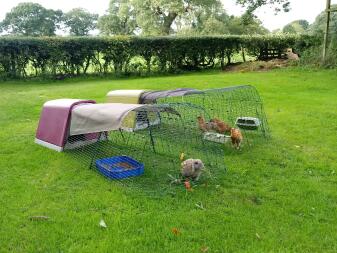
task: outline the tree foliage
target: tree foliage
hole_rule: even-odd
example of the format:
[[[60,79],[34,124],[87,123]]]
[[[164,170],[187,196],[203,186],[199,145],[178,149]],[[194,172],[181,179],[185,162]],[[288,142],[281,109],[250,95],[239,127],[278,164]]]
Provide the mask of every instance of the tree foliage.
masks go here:
[[[5,18],[1,24],[2,30],[8,33],[17,35],[32,36],[50,36],[55,35],[56,30],[59,26],[62,20],[62,11],[56,10],[47,9],[40,5],[41,4],[26,2],[28,3],[21,3],[14,7],[10,12],[6,14]]]
[[[316,35],[323,37],[323,35],[325,31],[327,16],[326,12],[324,11],[317,16],[314,22],[310,27],[310,32]],[[330,22],[330,33],[332,36],[336,38],[337,36],[337,12],[333,12],[331,13]],[[330,7],[332,8],[337,8],[337,4],[335,4]]]
[[[98,21],[98,27],[103,35],[131,35],[135,33],[137,26],[135,12],[134,8],[128,0],[111,0],[110,4],[106,14],[100,17]]]
[[[237,4],[239,4],[247,8],[247,9],[246,13],[249,15],[262,6],[266,5],[270,5],[273,6],[275,13],[282,11],[288,12],[290,9],[290,0],[236,0]]]
[[[237,17],[231,16],[231,17],[228,24],[229,24],[228,28],[230,34],[247,35],[260,35],[267,34],[269,31],[263,26],[261,21],[253,16],[248,22],[245,16]]]
[[[254,16],[247,14],[239,18],[230,18],[226,13],[220,0],[174,0],[170,1],[164,0],[111,0],[109,9],[106,15],[102,16],[99,21],[99,28],[103,34],[107,35],[116,34],[120,34],[124,35],[133,34],[136,30],[143,35],[168,35],[173,33],[188,34],[264,34],[266,31],[258,20]],[[286,10],[289,6],[286,0],[273,0],[265,1],[257,0],[238,0],[237,2],[247,7],[251,12],[262,5],[271,4],[277,5],[283,3],[283,9]],[[236,27],[240,31],[233,31]]]
[[[69,31],[71,35],[79,36],[83,36],[88,35],[88,33],[96,28],[96,22],[98,18],[98,15],[89,13],[88,11],[82,8],[75,8],[67,12],[64,16],[64,22],[66,26],[71,30]]]
[[[210,35],[219,34],[229,34],[228,32],[227,23],[229,19],[229,16],[224,8],[223,4],[221,2],[215,1],[205,8],[203,7],[196,9],[191,16],[190,20],[191,20],[190,26],[194,29],[198,30],[200,34],[206,34]],[[187,16],[184,20],[188,20]],[[187,22],[184,23],[188,24]]]
[[[144,34],[159,35],[167,35],[173,32],[173,26],[186,23],[184,22],[192,22],[193,18],[197,16],[201,11],[208,11],[209,9],[216,8],[221,5],[220,0],[174,0],[170,1],[164,0],[158,0],[154,1],[150,0],[131,0],[131,2],[134,7],[136,12],[137,22],[141,29]]]
[[[331,14],[329,32],[328,41],[328,45],[325,59],[323,62],[322,56],[323,40],[326,27],[327,16],[326,11],[322,11],[316,18],[313,24],[309,25],[308,33],[312,35],[318,41],[302,53],[301,58],[301,64],[318,67],[331,68],[337,68],[337,12],[332,12]],[[337,8],[337,4],[335,4],[330,7],[333,8]]]
[[[183,30],[179,33],[186,34],[211,35],[223,35],[227,34],[238,35],[260,35],[267,34],[268,30],[263,26],[261,21],[253,17],[247,24],[243,17],[228,16],[228,15],[224,13],[220,16],[213,16],[205,17],[205,20],[200,20],[197,26],[195,26],[189,29]]]
[[[101,16],[96,24],[98,16],[80,8],[76,8],[70,11],[63,16],[61,11],[55,11],[47,9],[38,4],[32,3],[21,3],[14,8],[7,14],[5,19],[0,26],[0,31],[4,31],[12,34],[30,36],[50,36],[55,34],[55,30],[59,28],[61,23],[68,29],[71,35],[84,36],[97,27],[103,35],[133,35],[137,34],[148,35],[167,35],[176,33],[193,35],[236,34],[263,34],[267,31],[253,14],[256,9],[264,5],[273,5],[276,10],[283,10],[287,11],[289,8],[289,1],[285,0],[236,0],[237,3],[247,7],[247,13],[240,17],[229,17],[223,7],[222,0],[174,0],[170,1],[164,0],[110,0],[109,7],[105,15]]]
[[[307,32],[309,28],[309,22],[306,20],[296,20],[286,25],[282,30],[285,33],[298,34],[302,34]]]

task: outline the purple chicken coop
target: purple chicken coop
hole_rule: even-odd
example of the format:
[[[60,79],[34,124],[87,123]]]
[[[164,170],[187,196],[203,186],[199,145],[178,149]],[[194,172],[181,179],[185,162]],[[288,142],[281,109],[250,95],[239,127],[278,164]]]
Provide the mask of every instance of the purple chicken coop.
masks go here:
[[[80,136],[70,136],[69,132],[71,117],[71,113],[73,109],[80,105],[89,104],[93,104],[97,103],[93,100],[67,99],[59,99],[46,102],[43,107],[36,135],[35,141],[36,143],[46,147],[60,152],[66,149],[71,149],[94,142],[97,138],[98,134],[94,133],[84,134]]]

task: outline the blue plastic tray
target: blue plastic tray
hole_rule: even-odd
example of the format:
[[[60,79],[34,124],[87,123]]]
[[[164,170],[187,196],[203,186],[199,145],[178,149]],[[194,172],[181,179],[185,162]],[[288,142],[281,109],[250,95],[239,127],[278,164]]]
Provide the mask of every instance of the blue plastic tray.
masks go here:
[[[113,157],[100,159],[96,160],[95,164],[100,173],[109,178],[114,179],[121,179],[136,176],[142,175],[144,172],[144,165],[130,157],[126,156],[115,156]]]

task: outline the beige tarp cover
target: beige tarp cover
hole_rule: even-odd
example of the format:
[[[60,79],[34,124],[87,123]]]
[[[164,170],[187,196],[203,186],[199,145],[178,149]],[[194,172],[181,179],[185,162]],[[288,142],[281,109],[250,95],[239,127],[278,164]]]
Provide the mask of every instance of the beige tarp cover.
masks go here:
[[[100,132],[106,131],[117,130],[121,128],[123,119],[129,112],[140,107],[144,107],[144,105],[136,104],[107,103],[105,104],[87,104],[76,106],[72,111],[71,115],[70,136],[75,135]]]
[[[139,103],[140,99],[140,96],[146,91],[144,90],[111,90],[107,95],[107,102],[110,103],[117,103],[136,104],[141,104]]]

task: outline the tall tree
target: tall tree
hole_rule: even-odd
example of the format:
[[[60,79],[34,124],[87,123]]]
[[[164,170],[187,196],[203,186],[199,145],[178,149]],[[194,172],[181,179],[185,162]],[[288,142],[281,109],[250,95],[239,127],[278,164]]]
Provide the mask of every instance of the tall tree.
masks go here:
[[[79,36],[83,36],[88,35],[88,33],[96,28],[96,23],[99,15],[90,13],[86,10],[82,8],[75,8],[67,12],[64,16],[64,22],[66,26],[70,29],[70,34],[72,35]]]
[[[295,28],[292,24],[287,24],[287,25],[283,27],[282,31],[283,33],[296,34],[297,32]]]
[[[183,22],[187,19],[193,16],[201,10],[207,10],[222,3],[218,0],[173,0],[169,1],[165,0],[131,0],[136,12],[137,22],[141,28],[143,33],[146,34],[167,35],[173,32],[173,27],[179,22]]]
[[[201,31],[200,32],[201,34],[206,35],[219,35],[230,34],[230,32],[228,28],[227,22],[223,20],[217,18],[213,16],[212,16],[203,22],[203,26]]]
[[[137,26],[134,8],[128,0],[111,0],[109,7],[106,14],[100,17],[98,21],[98,27],[101,33],[105,35],[131,35],[135,33]]]
[[[197,17],[193,24],[194,27],[199,28],[201,34],[210,34],[208,35],[217,34],[229,34],[228,23],[230,19],[229,15],[226,12],[221,3],[220,4],[216,3],[210,8],[203,10],[199,11],[200,14]]]
[[[10,12],[6,14],[5,18],[1,24],[2,29],[6,32],[12,34],[28,36],[50,36],[55,35],[55,31],[59,28],[62,18],[63,13],[59,10],[53,10],[45,8],[39,4],[35,3],[30,3],[21,3],[14,7]]]
[[[231,16],[231,17],[228,23],[228,27],[229,31],[230,34],[243,35],[251,35],[262,34],[260,35],[267,34],[269,31],[262,24],[262,22],[257,18],[253,17],[248,19],[245,15],[243,15],[239,17]]]
[[[193,33],[201,33],[212,34],[216,33],[220,34],[227,33],[228,29],[223,25],[229,17],[221,10],[223,9],[222,0],[173,0],[169,1],[165,0],[111,0],[109,9],[107,14],[103,16],[99,19],[98,26],[103,34],[133,34],[137,28],[145,35],[167,35],[175,32],[179,29]],[[237,3],[247,7],[247,14],[239,18],[244,21],[243,25],[253,25],[255,29],[260,26],[252,13],[261,6],[270,4],[274,6],[275,10],[289,10],[289,0],[236,0]],[[254,33],[264,33],[263,28],[260,30]]]
[[[267,34],[269,31],[263,26],[261,21],[257,18],[251,17],[248,22],[245,16],[228,16],[225,11],[221,12],[218,11],[209,16],[200,16],[197,23],[193,23],[192,29],[186,29],[181,33],[188,34],[219,35],[227,34],[240,35],[246,34],[250,35],[259,34]]]
[[[306,33],[308,30],[309,26],[309,22],[305,20],[297,20],[290,23],[285,26],[284,25],[283,31],[284,33],[301,34]]]
[[[317,16],[314,22],[309,28],[310,32],[317,35],[321,36],[324,34],[326,23],[327,18],[326,14],[327,15],[325,11],[323,11]],[[330,21],[330,25],[329,32],[330,30],[330,35],[335,38],[337,37],[337,12],[333,12],[329,15],[331,15]],[[333,4],[335,5],[331,5],[331,8],[337,8],[337,4]]]

